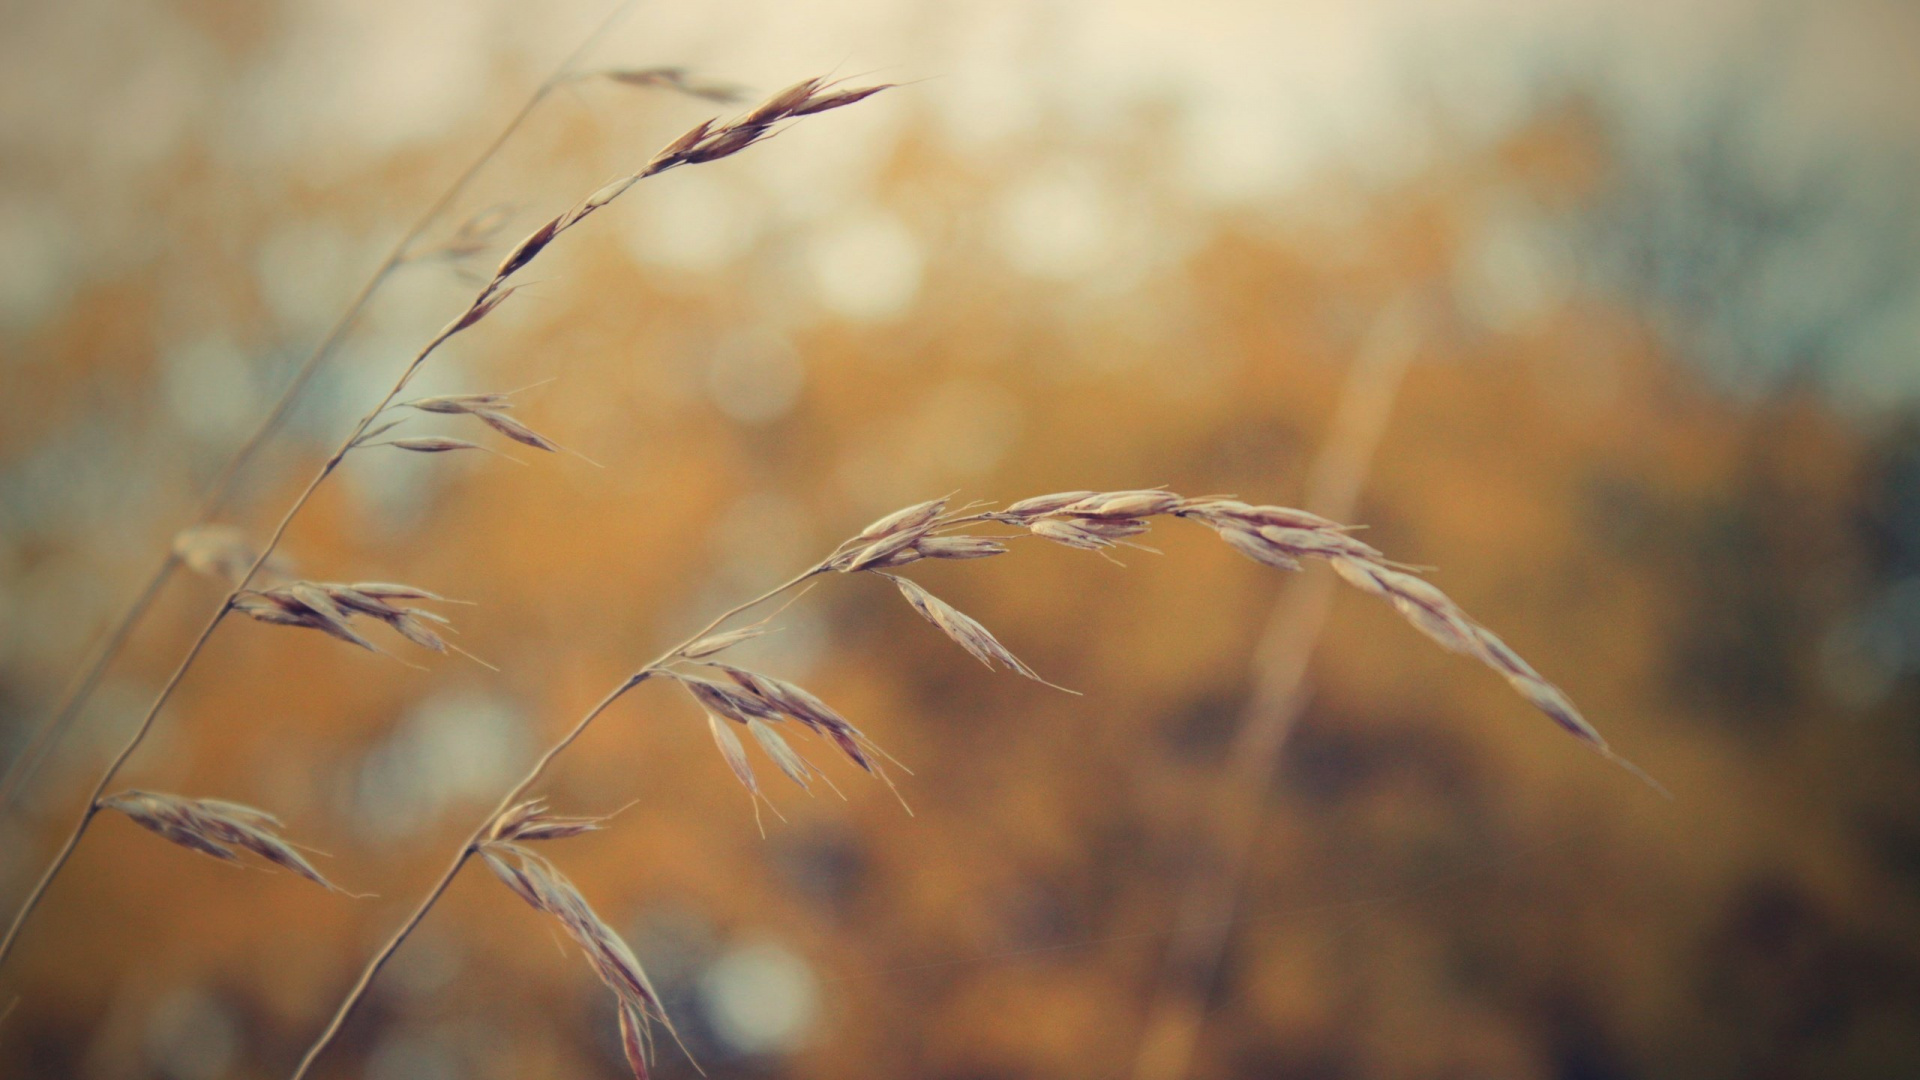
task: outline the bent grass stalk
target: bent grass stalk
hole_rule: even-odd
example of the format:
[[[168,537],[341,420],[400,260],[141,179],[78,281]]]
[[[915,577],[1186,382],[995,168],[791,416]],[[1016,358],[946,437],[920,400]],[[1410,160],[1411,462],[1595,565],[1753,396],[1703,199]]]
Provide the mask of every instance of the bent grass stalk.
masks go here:
[[[1318,576],[1282,586],[1251,661],[1254,689],[1242,706],[1221,782],[1210,789],[1208,805],[1195,819],[1195,842],[1211,842],[1214,861],[1202,859],[1182,888],[1174,932],[1161,959],[1156,984],[1150,991],[1132,1066],[1133,1080],[1179,1080],[1189,1074],[1206,1015],[1206,988],[1212,985],[1226,951],[1233,915],[1259,833],[1262,806],[1283,748],[1305,703],[1307,667],[1330,611],[1337,583],[1329,576]],[[1404,375],[1419,349],[1413,302],[1404,297],[1390,303],[1378,316],[1362,342],[1340,394],[1329,432],[1310,470],[1303,505],[1315,512],[1343,521],[1354,513],[1376,449],[1385,431]]]
[[[634,5],[635,0],[624,0],[540,83],[482,152],[443,190],[400,237],[322,339],[304,359],[260,423],[225,462],[203,496],[187,528],[205,527],[223,510],[234,493],[239,475],[280,427],[295,402],[348,335],[374,296],[402,266],[435,252],[415,253],[420,240],[552,93],[575,78],[575,66]],[[0,775],[0,814],[11,808],[42,761],[62,737],[174,572],[187,562],[176,548],[155,567],[134,599],[92,651],[55,706]],[[484,241],[487,228],[462,228],[455,242],[443,250],[458,255]],[[632,84],[681,88],[667,80]]]
[[[704,121],[667,145],[638,171],[608,183],[571,208],[542,225],[512,248],[463,313],[447,324],[404,367],[398,379],[328,457],[281,518],[264,545],[161,688],[129,739],[101,774],[79,819],[39,880],[22,903],[0,944],[0,965],[11,953],[22,929],[100,811],[108,787],[151,730],[158,715],[227,615],[239,610],[261,621],[308,626],[354,640],[345,614],[328,588],[297,582],[289,603],[263,608],[242,602],[253,595],[249,583],[276,551],[295,518],[351,451],[405,420],[375,425],[391,408],[424,363],[447,341],[478,323],[507,300],[518,288],[507,282],[564,233],[622,195],[639,181],[681,166],[722,160],[763,140],[789,121],[853,104],[885,89],[885,85],[842,90],[822,79],[808,79],[780,92],[743,116],[730,122]]]
[[[679,683],[702,709],[728,766],[757,803],[765,801],[734,727],[746,728],[777,767],[803,789],[818,770],[774,730],[790,721],[831,743],[857,765],[885,779],[873,744],[823,702],[796,685],[709,658],[763,631],[766,621],[722,632],[738,616],[826,573],[871,574],[891,581],[915,611],[984,665],[1046,682],[979,623],[911,580],[890,572],[926,559],[979,559],[1007,553],[1009,536],[1028,535],[1103,555],[1147,532],[1152,518],[1168,516],[1207,525],[1239,552],[1267,565],[1298,570],[1302,559],[1324,559],[1349,583],[1388,602],[1443,647],[1479,658],[1550,718],[1603,755],[1633,771],[1559,691],[1437,589],[1390,565],[1380,552],[1350,536],[1350,528],[1302,510],[1246,504],[1227,497],[1184,498],[1161,489],[1112,492],[1072,491],[1022,500],[999,511],[947,510],[947,498],[920,503],[881,518],[800,574],[725,612],[622,680],[544,752],[468,835],[438,879],[360,972],[291,1076],[302,1080],[337,1036],[378,975],[477,854],[511,890],[537,910],[558,918],[617,997],[623,1046],[637,1080],[649,1076],[650,1022],[671,1024],[633,954],[550,862],[526,848],[522,841],[560,838],[598,827],[599,819],[547,819],[545,800],[522,801],[562,752],[577,742],[598,717],[628,692],[656,676]],[[958,529],[997,524],[1017,531],[1006,535],[954,535]],[[729,681],[709,680],[687,668],[718,672]],[[529,822],[551,821],[538,831]]]
[[[492,811],[475,827],[440,877],[386,943],[374,954],[333,1014],[325,1028],[292,1073],[293,1080],[301,1080],[338,1033],[381,970],[431,910],[503,816],[544,776],[556,757],[573,745],[610,706],[730,619],[780,595],[825,571],[822,563],[720,615],[704,627],[622,681],[586,713],[536,760],[528,772],[503,795]]]

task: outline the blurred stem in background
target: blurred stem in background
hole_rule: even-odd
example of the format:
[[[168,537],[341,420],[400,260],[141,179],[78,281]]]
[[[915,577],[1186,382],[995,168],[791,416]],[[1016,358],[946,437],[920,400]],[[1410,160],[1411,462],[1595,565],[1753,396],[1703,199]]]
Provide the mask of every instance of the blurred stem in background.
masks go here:
[[[1305,673],[1329,612],[1337,582],[1333,574],[1317,573],[1284,585],[1253,655],[1254,690],[1240,714],[1215,806],[1195,821],[1212,824],[1211,835],[1194,837],[1202,856],[1185,886],[1157,986],[1153,988],[1133,1067],[1134,1080],[1181,1080],[1189,1074],[1257,838],[1262,809],[1283,747],[1309,696]],[[1328,435],[1310,470],[1303,508],[1338,521],[1350,520],[1419,338],[1415,303],[1404,295],[1387,303],[1367,332],[1343,386]]]
[[[434,226],[547,97],[573,77],[576,65],[632,8],[638,0],[624,0],[541,82],[485,149],[445,188],[397,241],[323,339],[303,361],[259,425],[224,464],[207,491],[187,528],[211,523],[235,494],[240,474],[282,425],[296,400],[353,329],[375,295],[396,271],[416,257],[415,249],[421,238]],[[44,719],[0,776],[0,814],[12,809],[34,772],[72,723],[106,671],[183,560],[171,547],[128,607],[94,649],[54,709]]]

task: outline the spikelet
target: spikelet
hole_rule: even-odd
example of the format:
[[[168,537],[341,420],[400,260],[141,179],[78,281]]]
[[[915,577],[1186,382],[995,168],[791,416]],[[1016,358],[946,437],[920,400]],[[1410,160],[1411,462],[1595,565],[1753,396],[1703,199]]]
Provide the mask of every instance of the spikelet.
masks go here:
[[[100,807],[118,811],[138,824],[179,845],[227,861],[239,861],[234,848],[248,851],[331,891],[345,892],[327,879],[289,843],[274,832],[282,823],[270,813],[240,804],[215,799],[198,799],[141,790],[128,790],[100,799]]]
[[[443,638],[427,622],[446,625],[447,619],[433,612],[396,603],[405,599],[454,603],[427,590],[407,585],[379,582],[348,584],[295,581],[272,589],[242,593],[233,600],[234,610],[258,621],[318,630],[384,656],[385,651],[356,630],[355,619],[365,617],[385,624],[409,642],[438,653],[457,652],[490,667]]]
[[[487,842],[527,842],[563,839],[602,829],[606,819],[602,817],[567,817],[551,814],[545,801],[536,799],[517,804],[501,814],[487,830]]]
[[[856,765],[868,772],[879,772],[874,755],[885,756],[860,730],[813,694],[798,685],[771,676],[712,661],[707,665],[724,673],[736,684],[774,711],[829,739]]]
[[[990,669],[997,665],[1043,683],[1048,682],[1009,651],[981,624],[909,579],[892,575],[883,575],[892,580],[912,607],[928,621]]]
[[[725,720],[710,711],[707,716],[711,733],[726,763],[737,779],[750,792],[758,792],[758,787],[755,775],[746,756],[744,746]],[[744,724],[749,721],[737,721]]]
[[[679,657],[690,660],[698,660],[715,655],[740,643],[769,633],[769,628],[761,623],[728,631],[711,634],[696,641],[680,650]]]
[[[659,1021],[678,1042],[678,1037],[651,982],[625,941],[596,913],[574,884],[548,860],[515,842],[497,840],[481,843],[476,850],[492,871],[507,887],[537,911],[555,918],[582,951],[591,967],[615,996],[620,1015],[623,1046],[637,1080],[645,1080],[652,1055],[651,1024]]]

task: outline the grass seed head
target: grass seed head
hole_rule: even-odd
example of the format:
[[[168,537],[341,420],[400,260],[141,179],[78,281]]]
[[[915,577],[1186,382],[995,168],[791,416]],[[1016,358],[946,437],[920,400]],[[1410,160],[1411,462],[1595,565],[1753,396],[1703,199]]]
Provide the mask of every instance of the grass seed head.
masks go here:
[[[221,800],[195,799],[155,792],[130,790],[102,798],[99,806],[118,811],[140,825],[177,844],[226,861],[239,861],[233,848],[243,849],[331,891],[342,891],[325,877],[297,850],[273,831],[281,825],[276,816],[255,808]]]
[[[615,996],[621,1016],[623,1043],[629,1043],[636,1076],[644,1080],[646,1064],[651,1055],[650,1023],[660,1021],[677,1039],[658,994],[625,941],[597,914],[571,881],[547,860],[517,843],[489,840],[476,849],[494,874],[532,908],[557,920],[582,951],[591,967]]]
[[[454,648],[427,623],[431,621],[446,625],[447,619],[424,609],[400,606],[391,601],[410,599],[450,602],[426,590],[411,586],[377,582],[347,584],[298,581],[267,590],[243,594],[233,601],[233,610],[261,622],[315,629],[377,653],[385,652],[355,628],[354,619],[360,616],[382,622],[413,644],[442,654]]]
[[[488,830],[488,842],[525,842],[563,839],[602,829],[606,819],[599,817],[565,817],[550,813],[544,800],[535,799],[517,804],[500,815]]]
[[[983,625],[934,595],[910,579],[889,575],[914,610],[990,669],[998,665],[1038,681],[1043,681],[1034,671],[1005,648]]]

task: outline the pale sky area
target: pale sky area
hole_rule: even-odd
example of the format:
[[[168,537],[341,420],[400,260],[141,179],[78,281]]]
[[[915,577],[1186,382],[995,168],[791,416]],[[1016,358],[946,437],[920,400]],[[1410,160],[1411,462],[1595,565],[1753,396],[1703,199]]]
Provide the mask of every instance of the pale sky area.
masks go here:
[[[699,4],[641,3],[595,55],[606,64],[681,64],[763,90],[823,70],[913,83],[798,154],[765,154],[741,164],[754,198],[728,200],[722,188],[661,192],[669,212],[635,226],[646,245],[694,264],[724,258],[752,237],[754,215],[819,222],[815,264],[876,266],[873,289],[826,285],[821,300],[850,316],[885,312],[914,281],[925,258],[891,221],[850,213],[902,125],[932,116],[946,140],[984,155],[1051,122],[1093,135],[1113,133],[1147,103],[1174,110],[1167,160],[1200,200],[1255,205],[1278,198],[1337,161],[1352,176],[1389,178],[1424,162],[1436,113],[1459,131],[1496,133],[1538,102],[1542,90],[1589,75],[1604,80],[1633,138],[1661,153],[1730,79],[1751,78],[1754,110],[1766,119],[1749,141],[1790,170],[1853,146],[1904,168],[1920,146],[1911,85],[1920,66],[1920,10],[1886,0],[1827,3],[1515,3],[1427,0],[1367,3],[1112,0],[850,0],[802,5],[724,0]],[[276,19],[238,15],[232,41],[218,41],[162,3],[81,0],[57,5],[12,4],[0,42],[0,242],[21,255],[0,267],[0,328],[25,329],[56,310],[78,284],[153,257],[127,178],[204,138],[216,173],[237,178],[288,173],[321,189],[364,156],[389,155],[507,108],[523,85],[501,85],[502,70],[532,80],[610,9],[601,3],[345,0],[287,5]],[[1009,205],[1016,260],[1040,275],[1067,279],[1102,262],[1089,238],[1115,227],[1087,178],[1042,162]],[[309,281],[322,242],[300,244]],[[349,251],[332,260],[347,277],[358,267]],[[1911,317],[1893,340],[1920,340]]]

